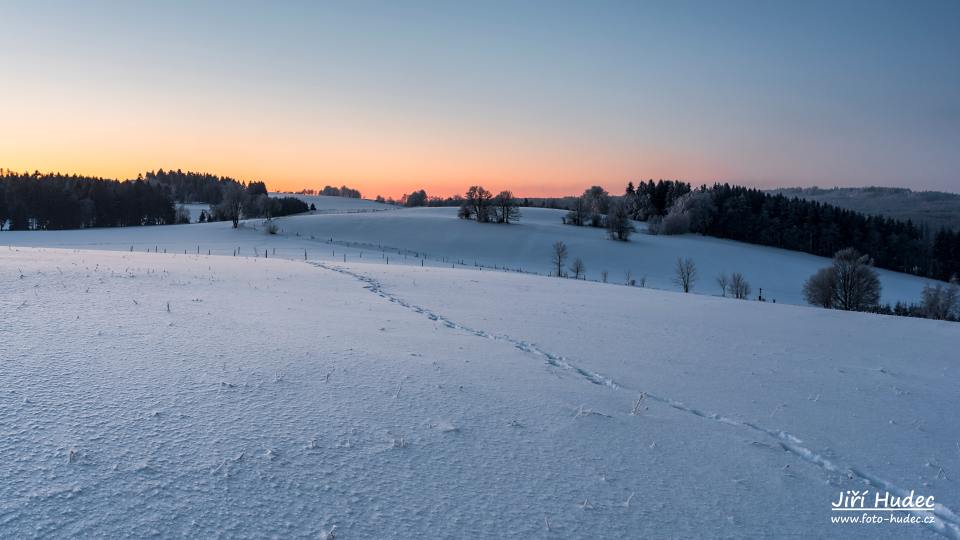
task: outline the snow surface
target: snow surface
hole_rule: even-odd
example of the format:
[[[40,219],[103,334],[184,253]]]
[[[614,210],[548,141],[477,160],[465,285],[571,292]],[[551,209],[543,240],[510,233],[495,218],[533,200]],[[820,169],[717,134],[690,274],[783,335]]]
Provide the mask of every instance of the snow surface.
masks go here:
[[[289,193],[275,192],[270,195],[274,197],[295,197],[317,207],[314,213],[346,213],[379,211],[396,209],[398,207],[370,200],[328,196],[311,196]],[[187,203],[182,205],[189,213],[191,223],[196,223],[200,216],[201,211],[210,211],[210,205],[206,203]]]
[[[308,240],[307,225],[330,232],[343,216],[305,216],[284,220],[282,239],[214,224],[55,233],[3,233],[2,239],[121,250],[0,248],[0,490],[0,538],[26,537],[539,538],[895,538],[960,537],[960,425],[956,419],[960,324],[843,312],[474,269],[405,265],[401,255],[387,266],[383,252],[354,249],[346,264],[325,250],[345,247]],[[938,503],[934,525],[831,525],[829,504],[846,488],[934,494]],[[176,247],[199,243],[223,251],[236,243],[261,257],[173,253]],[[306,261],[274,257],[271,243],[292,259],[301,245],[316,248]],[[455,236],[473,225],[448,219],[444,224]],[[428,224],[441,219],[425,211],[408,213]],[[161,244],[159,253],[145,253],[147,239]],[[649,251],[662,239],[641,237]],[[691,237],[682,242],[729,245]],[[597,231],[572,229],[571,238]],[[137,241],[134,253],[120,245]]]
[[[362,260],[419,265],[502,268],[550,274],[552,244],[560,239],[568,245],[571,263],[576,256],[585,260],[588,280],[601,281],[601,272],[607,271],[609,282],[624,283],[627,270],[638,282],[645,277],[647,287],[678,290],[673,282],[675,261],[679,257],[691,257],[697,265],[698,277],[693,293],[720,295],[714,278],[720,273],[742,272],[753,287],[754,299],[762,287],[765,298],[781,303],[803,304],[802,283],[818,269],[830,264],[828,259],[807,254],[696,235],[658,236],[638,233],[627,243],[610,241],[602,229],[562,225],[562,210],[523,208],[521,223],[508,225],[481,224],[456,218],[456,208],[422,208],[402,209],[365,200],[336,197],[316,197],[319,212],[278,218],[280,235],[268,236],[263,233],[262,220],[247,220],[243,229],[234,231],[228,222],[175,226],[120,228],[96,230],[0,232],[0,245],[68,247],[144,251],[148,249],[196,252],[216,254],[261,254],[265,248],[278,256],[302,260],[304,249],[311,258]],[[926,279],[881,269],[882,302],[918,302]],[[391,211],[365,211],[379,208]]]
[[[177,205],[178,206],[183,206],[189,214],[191,223],[196,223],[199,219],[201,212],[206,211],[209,213],[210,209],[210,205],[206,203],[185,203],[187,204]]]
[[[274,197],[295,197],[309,204],[314,204],[316,208],[316,213],[342,213],[365,212],[393,210],[399,208],[393,205],[377,202],[373,200],[334,196],[310,195],[304,195],[292,193],[275,192],[270,195]]]

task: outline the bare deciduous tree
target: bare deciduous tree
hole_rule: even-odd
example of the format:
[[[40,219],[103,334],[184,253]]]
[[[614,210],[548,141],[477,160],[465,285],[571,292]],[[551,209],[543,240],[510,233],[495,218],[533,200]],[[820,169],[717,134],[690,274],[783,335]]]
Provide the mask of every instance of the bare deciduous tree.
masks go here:
[[[689,258],[678,258],[675,267],[675,272],[674,283],[681,287],[684,293],[689,293],[696,280],[696,267],[694,261]]]
[[[834,298],[836,307],[843,310],[862,311],[877,305],[879,301],[881,288],[877,272],[872,268],[873,260],[867,255],[862,255],[853,248],[845,248],[834,255],[833,264],[836,286],[834,290]]]
[[[730,279],[725,272],[722,272],[716,276],[716,284],[720,287],[722,296],[726,296],[728,288],[730,284]]]
[[[735,272],[730,276],[729,291],[732,296],[737,299],[747,299],[751,292],[751,287],[749,283],[740,272]]]
[[[585,277],[586,268],[584,263],[581,258],[576,257],[570,267],[571,272],[574,272],[574,279],[580,279],[581,277]]]
[[[507,190],[500,192],[493,200],[495,211],[496,219],[498,223],[508,224],[519,220],[520,214],[517,204],[511,191]]]
[[[490,222],[493,212],[492,204],[493,194],[481,186],[471,186],[468,190],[465,197],[466,203],[470,208],[471,213],[478,222]]]
[[[553,256],[552,258],[553,264],[556,269],[556,273],[557,277],[563,277],[564,273],[563,268],[568,255],[567,245],[561,241],[556,241],[553,246]]]
[[[853,248],[845,248],[835,253],[832,266],[820,270],[808,279],[804,286],[804,295],[808,303],[824,307],[855,311],[865,311],[877,305],[880,298],[881,287],[878,276],[872,265],[872,260],[866,255],[862,255]]]

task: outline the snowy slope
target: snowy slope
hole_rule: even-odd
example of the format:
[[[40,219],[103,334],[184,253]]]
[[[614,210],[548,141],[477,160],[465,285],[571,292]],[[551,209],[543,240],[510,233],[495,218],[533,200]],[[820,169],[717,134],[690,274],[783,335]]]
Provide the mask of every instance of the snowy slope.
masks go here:
[[[302,200],[308,204],[314,204],[318,213],[338,213],[367,212],[391,210],[396,209],[396,206],[378,202],[372,200],[333,196],[319,196],[277,192],[270,195],[274,197],[293,197]]]
[[[960,325],[713,298],[512,273],[376,264],[152,253],[5,248],[0,250],[0,359],[0,537],[321,537],[335,528],[336,538],[681,538],[700,537],[893,538],[960,537],[956,472],[960,467],[956,349]],[[934,525],[874,526],[830,525],[829,503],[844,489],[882,488],[934,494],[939,504]]]
[[[634,235],[628,244],[607,240],[605,230],[563,225],[561,219],[565,212],[548,209],[523,209],[521,223],[508,226],[478,223],[457,219],[455,208],[418,208],[354,219],[354,216],[296,216],[288,218],[283,225],[286,230],[344,240],[386,245],[472,263],[476,261],[489,266],[504,266],[543,273],[551,272],[551,245],[560,239],[568,245],[571,259],[579,256],[586,262],[588,279],[600,280],[602,271],[607,271],[609,281],[623,283],[626,271],[631,271],[635,280],[646,275],[648,286],[667,289],[676,289],[672,282],[674,263],[679,256],[695,259],[700,276],[694,291],[707,294],[720,294],[714,280],[720,272],[742,272],[752,284],[755,295],[762,286],[765,297],[782,302],[802,304],[802,283],[818,269],[830,263],[823,258],[801,253],[696,235],[668,236]],[[904,274],[881,271],[885,302],[917,301],[925,280]],[[645,228],[645,224],[637,223],[639,229]]]
[[[802,304],[802,283],[818,269],[829,264],[829,260],[807,254],[694,235],[668,236],[634,235],[630,243],[609,241],[602,229],[561,225],[562,211],[543,209],[524,209],[521,223],[508,225],[483,224],[457,219],[453,208],[421,208],[357,213],[329,208],[333,205],[376,202],[323,196],[336,201],[321,206],[333,214],[305,214],[277,219],[282,233],[274,237],[263,234],[261,220],[249,220],[243,230],[233,231],[228,223],[54,232],[0,232],[0,245],[46,246],[133,250],[162,249],[207,253],[232,254],[239,248],[243,254],[262,253],[265,248],[282,257],[303,259],[303,249],[313,258],[356,259],[364,251],[366,259],[391,256],[391,263],[411,263],[444,266],[462,262],[467,266],[504,267],[545,274],[551,272],[551,245],[560,239],[569,246],[570,260],[579,256],[585,261],[588,279],[601,281],[601,271],[607,271],[609,282],[623,283],[628,269],[638,282],[645,276],[647,287],[674,290],[673,269],[677,257],[691,257],[697,264],[699,278],[693,289],[696,294],[719,295],[714,279],[721,272],[743,272],[753,287],[754,298],[762,287],[765,298],[783,303]],[[884,302],[917,302],[926,279],[880,270]]]
[[[393,206],[369,200],[327,196],[312,196],[279,192],[270,194],[274,197],[295,197],[309,204],[313,204],[316,208],[315,213],[347,213],[379,211],[397,209]],[[205,210],[209,212],[210,205],[205,203],[189,203],[181,205],[189,212],[191,222],[196,223],[199,218],[201,211]]]

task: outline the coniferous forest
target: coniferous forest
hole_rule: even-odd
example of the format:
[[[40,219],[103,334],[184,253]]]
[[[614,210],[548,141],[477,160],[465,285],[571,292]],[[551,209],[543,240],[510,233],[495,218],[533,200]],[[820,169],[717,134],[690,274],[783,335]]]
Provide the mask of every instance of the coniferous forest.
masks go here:
[[[724,183],[692,189],[690,184],[677,181],[629,183],[625,196],[629,202],[633,218],[656,222],[663,220],[664,224],[682,223],[679,232],[695,232],[710,236],[804,252],[829,257],[841,249],[851,247],[870,256],[877,267],[943,280],[960,275],[960,232],[944,228],[934,233],[925,226],[878,216],[871,216],[821,203]]]
[[[80,228],[170,224],[175,221],[175,209],[173,201],[165,187],[142,180],[123,182],[99,178],[71,175],[31,173],[21,174],[5,171],[0,176],[0,225],[8,221],[10,230],[72,229]]]
[[[216,211],[224,201],[224,194],[232,193],[244,218],[273,217],[308,211],[308,206],[297,198],[269,198],[264,182],[251,182],[248,186],[231,178],[202,173],[160,170],[127,181],[54,173],[20,173],[0,169],[0,230],[6,225],[11,230],[46,230],[174,224],[178,222],[176,205],[187,201],[212,204],[211,218],[225,213]]]
[[[174,171],[166,171],[160,169],[156,171],[148,171],[142,178],[153,184],[158,184],[169,188],[170,194],[176,203],[207,203],[213,205],[219,204],[222,200],[224,186],[231,184],[240,184],[235,179],[228,177],[222,177],[206,173]]]

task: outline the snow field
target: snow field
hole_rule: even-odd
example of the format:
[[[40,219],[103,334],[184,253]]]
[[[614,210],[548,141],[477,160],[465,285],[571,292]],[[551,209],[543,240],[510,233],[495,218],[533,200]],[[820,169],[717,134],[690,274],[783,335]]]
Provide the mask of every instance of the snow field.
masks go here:
[[[891,537],[957,536],[955,471],[960,467],[959,427],[951,420],[958,396],[952,346],[960,341],[956,325],[705,297],[509,273],[351,262],[160,253],[0,248],[0,308],[5,322],[0,335],[0,453],[5,482],[0,487],[0,536],[84,536],[321,537],[335,528],[337,538],[482,537]],[[829,503],[841,489],[861,489],[871,482],[932,493],[941,505],[936,528],[839,528],[829,523]]]
[[[521,223],[508,225],[483,224],[457,219],[454,208],[418,208],[356,213],[342,209],[345,204],[385,205],[364,200],[322,197],[335,200],[338,210],[277,218],[279,235],[265,235],[263,220],[246,220],[238,231],[227,222],[154,227],[138,227],[67,231],[0,232],[0,244],[11,245],[145,251],[160,251],[228,255],[273,256],[303,260],[305,249],[309,258],[318,260],[465,268],[551,274],[551,246],[559,239],[567,244],[570,254],[567,265],[577,256],[586,262],[588,280],[599,281],[604,270],[610,283],[624,284],[628,270],[633,279],[649,288],[676,291],[673,268],[678,257],[692,258],[698,267],[693,293],[714,296],[721,294],[714,280],[719,273],[742,272],[752,285],[754,300],[762,287],[764,298],[781,303],[803,305],[802,283],[818,269],[830,264],[828,259],[800,253],[694,235],[655,236],[639,233],[628,243],[609,241],[603,229],[561,225],[562,211],[543,209],[524,209]],[[885,303],[918,301],[927,279],[879,269]]]

